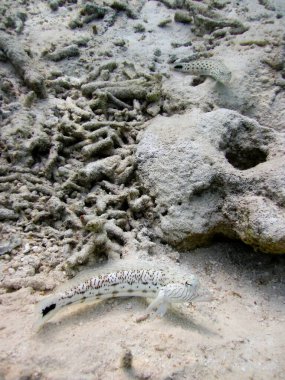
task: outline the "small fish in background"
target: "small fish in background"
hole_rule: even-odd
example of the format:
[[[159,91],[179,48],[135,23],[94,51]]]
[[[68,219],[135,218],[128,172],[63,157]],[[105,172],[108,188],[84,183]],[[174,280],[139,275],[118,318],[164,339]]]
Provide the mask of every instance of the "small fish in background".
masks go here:
[[[209,59],[199,59],[201,60],[196,60],[188,62],[182,62],[173,64],[173,69],[177,71],[183,72],[195,75],[204,75],[209,76],[213,78],[217,81],[225,85],[230,82],[231,78],[231,73],[229,69],[225,66],[223,62],[219,60]]]
[[[92,300],[101,300],[116,297],[127,297],[134,296],[139,297],[154,298],[153,302],[148,306],[145,316],[136,321],[140,321],[145,319],[154,311],[157,315],[162,316],[165,314],[170,304],[175,303],[198,301],[209,301],[213,299],[208,291],[202,293],[199,281],[194,274],[183,273],[167,268],[155,268],[155,264],[141,264],[135,263],[131,265],[126,261],[120,269],[113,265],[108,265],[101,268],[103,269],[83,272],[59,288],[55,294],[45,298],[37,305],[37,315],[38,319],[36,327],[38,329],[59,310],[68,305],[85,302]]]

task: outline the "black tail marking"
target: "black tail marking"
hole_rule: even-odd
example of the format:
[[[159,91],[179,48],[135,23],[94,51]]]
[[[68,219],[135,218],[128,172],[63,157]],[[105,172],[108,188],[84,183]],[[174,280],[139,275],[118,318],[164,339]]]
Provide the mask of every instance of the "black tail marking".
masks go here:
[[[45,307],[42,311],[42,317],[43,317],[49,313],[51,311],[55,309],[56,305],[56,303],[55,305],[54,303],[50,305]]]

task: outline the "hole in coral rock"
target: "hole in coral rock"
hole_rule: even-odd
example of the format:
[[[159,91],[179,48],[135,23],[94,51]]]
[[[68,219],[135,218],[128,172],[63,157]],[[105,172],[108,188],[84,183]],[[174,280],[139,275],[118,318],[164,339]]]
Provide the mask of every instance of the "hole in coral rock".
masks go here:
[[[206,78],[205,76],[201,76],[197,77],[194,77],[192,80],[191,86],[192,85],[194,87],[199,85],[205,82]]]
[[[124,134],[121,134],[120,137],[124,144],[128,144],[129,142],[128,136]]]
[[[42,161],[42,159],[47,158],[49,151],[49,146],[40,145],[36,145],[31,151],[31,155],[34,161],[34,163],[38,163]]]
[[[225,156],[230,164],[234,167],[240,170],[246,170],[252,168],[261,163],[266,161],[267,157],[267,153],[258,148],[251,148],[243,149],[237,146],[235,149],[231,149],[225,153]]]
[[[258,127],[252,122],[243,120],[241,121],[234,121],[230,122],[230,125],[226,123],[226,132],[222,138],[220,144],[220,148],[224,153],[227,160],[232,166],[240,170],[246,170],[254,167],[257,165],[266,161],[268,154],[268,145],[271,139],[266,129],[262,129]]]
[[[122,203],[120,207],[120,210],[124,211],[128,211],[129,209],[129,205],[126,199],[122,202]]]
[[[7,288],[6,289],[6,293],[11,293],[15,292],[19,290],[18,288],[9,287]]]

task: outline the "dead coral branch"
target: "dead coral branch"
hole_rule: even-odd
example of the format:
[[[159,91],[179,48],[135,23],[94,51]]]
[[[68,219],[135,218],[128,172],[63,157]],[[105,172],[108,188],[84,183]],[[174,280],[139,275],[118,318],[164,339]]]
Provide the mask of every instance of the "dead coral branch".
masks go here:
[[[10,35],[0,30],[0,47],[8,59],[14,67],[16,71],[23,79],[28,88],[32,90],[41,98],[45,98],[47,97],[44,81],[44,76],[37,71],[34,67],[34,64],[31,59],[23,49],[19,43]]]

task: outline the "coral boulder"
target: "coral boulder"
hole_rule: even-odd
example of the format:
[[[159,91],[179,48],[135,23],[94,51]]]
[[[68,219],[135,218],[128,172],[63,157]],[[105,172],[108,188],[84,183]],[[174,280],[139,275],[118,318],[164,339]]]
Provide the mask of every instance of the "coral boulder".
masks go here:
[[[257,249],[269,253],[285,253],[285,134],[260,126],[256,121],[231,110],[221,109],[206,113],[196,109],[187,113],[170,117],[158,116],[150,122],[143,135],[137,149],[138,170],[141,181],[149,190],[151,196],[156,198],[158,221],[156,229],[163,240],[181,249],[190,249],[209,242],[216,235],[222,235],[232,238],[238,238]]]

